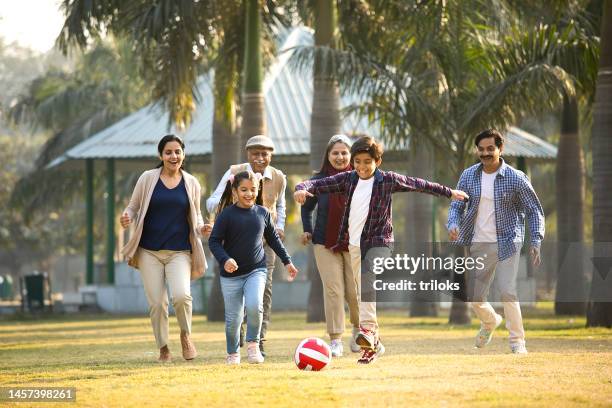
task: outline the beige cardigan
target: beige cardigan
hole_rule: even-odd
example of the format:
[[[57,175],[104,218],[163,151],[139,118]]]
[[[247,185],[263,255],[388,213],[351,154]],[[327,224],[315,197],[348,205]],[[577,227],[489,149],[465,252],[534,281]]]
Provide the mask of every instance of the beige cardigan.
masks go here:
[[[146,171],[139,177],[128,205],[124,211],[128,214],[131,220],[136,220],[136,228],[130,239],[121,251],[128,261],[129,265],[138,269],[137,256],[137,252],[143,229],[145,216],[156,184],[160,177],[161,172],[161,168],[158,168]],[[189,238],[192,249],[191,256],[192,262],[191,279],[197,279],[204,275],[207,265],[203,247],[201,240],[201,229],[204,224],[200,209],[201,188],[197,179],[193,176],[181,169],[185,182],[185,186],[190,204],[190,215],[189,219],[190,229],[190,234]]]

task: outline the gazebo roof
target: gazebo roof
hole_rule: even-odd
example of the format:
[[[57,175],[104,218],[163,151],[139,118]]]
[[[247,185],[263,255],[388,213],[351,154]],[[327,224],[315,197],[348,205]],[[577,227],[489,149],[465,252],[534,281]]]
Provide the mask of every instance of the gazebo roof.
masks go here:
[[[122,160],[153,159],[156,155],[156,144],[164,134],[173,133],[180,135],[186,143],[186,153],[191,157],[200,156],[204,162],[209,161],[212,149],[213,108],[212,75],[202,75],[198,82],[200,101],[194,113],[191,125],[184,131],[169,125],[169,114],[163,111],[159,104],[151,104],[129,115],[73,147],[52,162],[49,166],[56,166],[68,160],[99,159],[112,158]],[[300,45],[311,45],[313,41],[312,31],[305,27],[296,27],[289,33],[280,49],[279,55],[267,73],[264,84],[264,93],[267,133],[275,144],[275,158],[279,159],[299,156],[305,159],[309,154],[310,117],[313,93],[312,76],[294,72],[288,63],[293,47]],[[511,127],[506,133],[507,140],[504,156],[550,160],[556,158],[557,148],[544,140],[515,127]],[[364,133],[375,137],[380,134],[378,127],[352,113],[342,120],[343,133]],[[361,97],[354,95],[343,95],[340,102],[343,107],[358,103]]]

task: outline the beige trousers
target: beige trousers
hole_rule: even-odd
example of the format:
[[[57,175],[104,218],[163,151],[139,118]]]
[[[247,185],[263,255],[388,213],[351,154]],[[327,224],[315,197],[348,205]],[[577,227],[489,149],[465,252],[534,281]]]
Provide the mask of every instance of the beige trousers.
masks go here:
[[[376,302],[367,302],[359,301],[359,314],[360,326],[376,332],[378,331],[378,326],[376,310]],[[351,260],[351,265],[353,270],[359,272],[358,284],[358,293],[361,293],[361,274],[364,273],[361,268],[362,267],[361,250],[358,246],[349,245],[349,252]],[[367,273],[371,273],[371,271],[364,271]]]
[[[519,300],[518,298],[516,281],[518,272],[520,256],[520,244],[514,255],[502,261],[498,261],[497,243],[474,243],[470,248],[470,256],[474,258],[483,257],[484,268],[468,271],[468,292],[472,301],[471,304],[484,329],[494,329],[496,312],[487,300],[489,289],[495,277],[501,293],[501,300],[503,305],[507,328],[509,332],[509,343],[525,343],[525,337]]]
[[[172,251],[168,250],[154,251],[138,248],[138,262],[148,303],[151,322],[158,349],[168,344],[168,333],[169,329],[168,314],[168,295],[165,283],[167,282],[170,291],[172,302],[181,331],[191,333],[192,309],[192,299],[190,291],[191,256],[189,251]]]
[[[354,271],[351,265],[351,259],[348,252],[335,252],[320,244],[316,244],[313,246],[316,263],[323,285],[325,317],[326,317],[327,330],[331,340],[340,339],[345,329],[345,310],[344,306],[345,300],[349,307],[349,318],[353,327],[359,327],[359,302],[360,270]]]

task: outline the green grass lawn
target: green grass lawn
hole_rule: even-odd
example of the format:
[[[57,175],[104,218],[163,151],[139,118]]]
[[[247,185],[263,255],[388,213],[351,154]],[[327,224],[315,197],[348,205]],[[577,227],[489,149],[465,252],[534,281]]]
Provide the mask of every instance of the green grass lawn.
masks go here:
[[[179,328],[171,316],[171,349],[175,360],[168,364],[159,364],[152,334],[147,316],[121,317],[104,315],[55,317],[36,320],[0,320],[0,386],[34,386],[77,387],[77,402],[69,406],[165,406],[188,407],[211,406],[244,407],[256,405],[277,406],[412,406],[612,406],[612,331],[608,329],[585,329],[583,317],[557,318],[547,308],[525,312],[525,321],[529,356],[516,356],[509,353],[506,328],[498,329],[490,346],[483,350],[473,350],[472,343],[477,329],[476,320],[471,327],[452,327],[446,324],[446,318],[408,318],[405,312],[380,312],[381,335],[387,349],[386,355],[369,367],[356,365],[357,355],[349,352],[321,372],[300,372],[294,365],[292,357],[295,346],[305,337],[318,336],[326,339],[324,324],[306,324],[303,313],[278,313],[274,314],[267,344],[268,356],[264,365],[247,365],[245,349],[242,366],[224,366],[225,348],[223,323],[208,323],[203,316],[194,316],[193,337],[200,354],[193,362],[186,362],[180,357]],[[56,403],[16,403],[15,406],[64,405]]]

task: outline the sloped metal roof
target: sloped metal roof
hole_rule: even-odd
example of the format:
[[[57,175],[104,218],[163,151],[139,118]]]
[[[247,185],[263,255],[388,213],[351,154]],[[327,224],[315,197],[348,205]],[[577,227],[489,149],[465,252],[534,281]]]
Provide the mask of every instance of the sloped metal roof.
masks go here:
[[[505,135],[506,140],[504,144],[504,156],[544,159],[554,159],[557,155],[557,147],[536,136],[516,127],[510,127],[507,131]]]
[[[201,97],[193,117],[191,126],[183,131],[174,126],[168,127],[168,113],[163,111],[159,105],[151,104],[126,117],[67,151],[64,155],[52,162],[50,167],[72,159],[102,159],[111,158],[122,159],[151,158],[157,156],[156,147],[159,139],[168,132],[180,135],[185,140],[187,153],[190,157],[209,155],[212,151],[212,138],[214,98],[211,87],[212,79],[211,75],[204,75],[199,79],[198,88]],[[299,45],[313,45],[313,31],[305,27],[296,27],[287,35],[278,57],[267,73],[263,86],[266,115],[267,134],[275,142],[275,156],[309,155],[310,118],[313,93],[312,74],[296,73],[289,67],[288,62],[293,52],[291,49]],[[507,141],[504,154],[508,156],[547,159],[555,159],[557,152],[556,147],[533,135],[514,127],[507,132]],[[342,130],[346,133],[365,133],[375,137],[380,134],[376,125],[368,124],[366,119],[353,114],[345,117],[342,122]],[[343,95],[340,102],[343,107],[359,103],[359,96]]]

